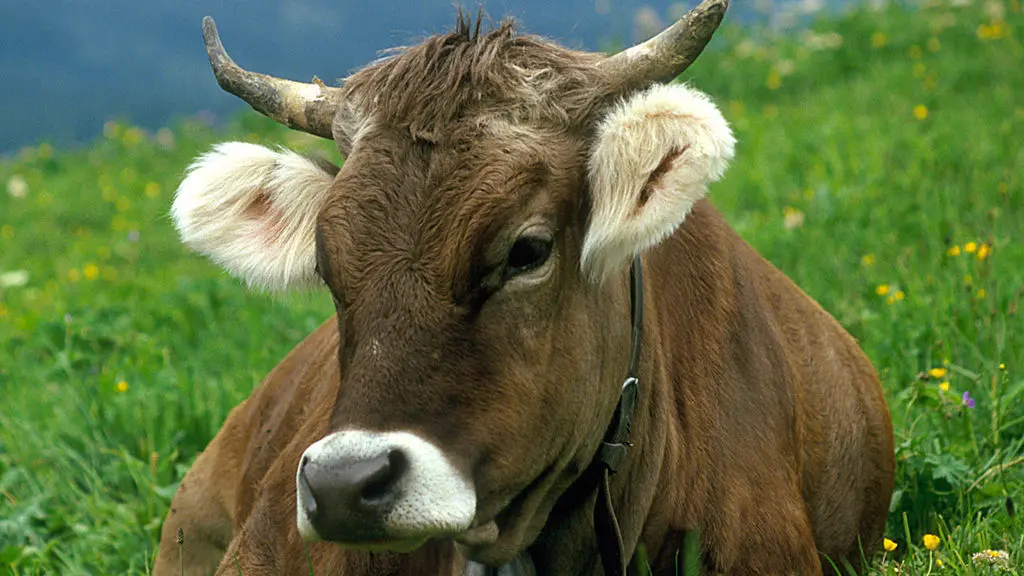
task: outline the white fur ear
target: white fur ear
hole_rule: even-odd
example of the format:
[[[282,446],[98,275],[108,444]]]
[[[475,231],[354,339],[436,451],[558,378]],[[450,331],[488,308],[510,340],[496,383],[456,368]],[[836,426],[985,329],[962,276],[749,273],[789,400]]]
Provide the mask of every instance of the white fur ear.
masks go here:
[[[275,291],[318,284],[315,268],[315,229],[317,216],[326,201],[337,168],[326,163],[322,165],[291,151],[276,151],[250,143],[228,142],[216,146],[193,163],[179,187],[172,208],[172,216],[182,241],[192,249],[207,256],[250,286]]]
[[[589,181],[592,198],[592,211],[582,250],[581,265],[585,274],[594,280],[600,280],[642,251],[661,241],[681,225],[694,203],[705,196],[707,183],[720,179],[734,153],[735,140],[727,123],[717,108],[705,94],[681,84],[659,85],[634,95],[614,108],[600,124],[589,162]]]

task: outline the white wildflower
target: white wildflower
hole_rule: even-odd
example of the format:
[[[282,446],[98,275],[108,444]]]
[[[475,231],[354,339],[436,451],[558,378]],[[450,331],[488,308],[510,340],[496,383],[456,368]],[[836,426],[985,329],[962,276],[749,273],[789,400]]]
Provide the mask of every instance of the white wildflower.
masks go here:
[[[993,567],[1001,571],[1009,569],[1010,563],[1009,554],[1003,550],[995,550],[987,549],[980,552],[973,554],[971,558],[972,564],[979,567]]]
[[[14,198],[19,199],[23,198],[27,195],[29,188],[27,183],[21,175],[15,174],[7,181],[7,190],[9,195]]]
[[[2,273],[0,273],[0,288],[5,288],[20,287],[26,285],[29,279],[29,272],[25,270],[15,270]]]

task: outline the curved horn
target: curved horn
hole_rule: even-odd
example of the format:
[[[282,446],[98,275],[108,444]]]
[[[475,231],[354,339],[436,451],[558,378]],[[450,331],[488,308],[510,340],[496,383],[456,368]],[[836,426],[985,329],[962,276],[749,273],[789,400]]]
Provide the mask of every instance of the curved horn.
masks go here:
[[[651,39],[615,54],[600,62],[599,66],[613,82],[617,92],[642,87],[650,83],[670,81],[691,65],[703,50],[720,24],[729,5],[729,0],[705,0],[674,24]]]
[[[288,127],[326,138],[332,139],[332,122],[338,101],[339,88],[326,87],[316,76],[311,84],[295,82],[247,71],[239,67],[226,52],[222,44],[213,18],[206,16],[202,22],[202,30],[207,52],[214,74],[221,88],[245,101],[255,110]]]

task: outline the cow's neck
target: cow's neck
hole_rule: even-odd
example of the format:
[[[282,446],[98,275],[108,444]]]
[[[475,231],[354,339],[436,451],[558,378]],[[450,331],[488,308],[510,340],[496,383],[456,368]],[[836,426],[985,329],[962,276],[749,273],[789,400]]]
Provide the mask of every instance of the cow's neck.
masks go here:
[[[629,438],[631,445],[611,480],[610,495],[620,526],[624,553],[627,559],[632,556],[644,528],[643,521],[651,507],[664,454],[666,422],[665,413],[652,409],[664,399],[652,402],[653,395],[662,393],[663,386],[657,385],[657,369],[653,363],[658,347],[658,331],[649,329],[655,313],[648,308],[642,339],[642,347],[637,367],[639,385]],[[592,466],[561,498],[552,512],[544,529],[529,551],[537,573],[564,576],[599,574],[602,564],[594,527],[594,511],[601,474],[600,468]]]

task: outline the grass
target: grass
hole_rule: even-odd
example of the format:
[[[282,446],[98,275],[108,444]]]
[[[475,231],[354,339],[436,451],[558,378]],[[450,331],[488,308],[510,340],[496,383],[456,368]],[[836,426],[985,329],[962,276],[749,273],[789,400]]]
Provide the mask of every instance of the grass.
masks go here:
[[[898,546],[873,563],[873,574],[995,574],[971,556],[987,549],[1008,551],[1010,570],[1024,574],[1024,527],[1007,503],[1024,503],[1024,244],[1024,97],[1024,57],[1020,0],[951,6],[943,0],[924,7],[863,8],[814,20],[808,32],[779,35],[729,25],[686,78],[715,97],[740,138],[737,161],[711,195],[735,229],[833,314],[857,338],[880,372],[896,430],[897,485],[886,535]],[[167,215],[172,193],[190,159],[216,141],[233,138],[335,154],[329,144],[289,132],[249,113],[216,130],[186,119],[155,135],[112,122],[97,142],[78,150],[55,150],[44,142],[0,163],[0,272],[0,570],[16,574],[142,574],[152,565],[162,520],[177,483],[228,413],[298,341],[332,311],[325,294],[274,298],[251,293],[178,245]],[[923,545],[925,534],[939,536],[932,550]]]

